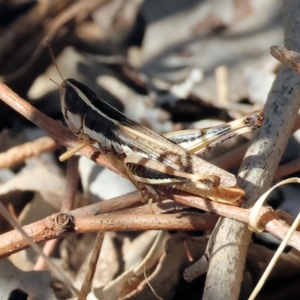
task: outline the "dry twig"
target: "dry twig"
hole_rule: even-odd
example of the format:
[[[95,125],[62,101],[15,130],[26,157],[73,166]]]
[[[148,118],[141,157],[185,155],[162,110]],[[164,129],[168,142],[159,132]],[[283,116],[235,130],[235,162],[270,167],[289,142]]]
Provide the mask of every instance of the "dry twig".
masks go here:
[[[27,159],[40,154],[44,152],[50,152],[58,148],[59,144],[52,138],[48,137],[43,137],[36,140],[12,148],[7,151],[0,154],[0,168],[9,168]]]
[[[110,208],[114,210],[115,206],[110,204],[121,201],[130,204],[135,197],[139,197],[137,192],[129,195],[129,202],[126,200],[126,196],[119,197],[72,211],[68,213],[72,220],[71,231],[79,233],[90,232],[96,232],[100,230],[109,231],[162,230],[211,230],[214,226],[219,216],[225,216],[244,223],[248,223],[249,215],[249,210],[238,207],[233,207],[228,205],[210,201],[202,198],[182,193],[175,195],[164,191],[163,196],[167,198],[172,198],[177,201],[215,214],[216,215],[198,214],[174,214],[158,215],[162,212],[158,204],[153,204],[153,209],[155,214],[149,214],[148,204],[141,207],[117,211],[113,213],[108,213]],[[35,242],[39,242],[48,240],[62,236],[66,231],[61,229],[59,224],[53,226],[53,221],[50,229],[46,224],[47,218],[23,227],[24,229]],[[259,226],[263,227],[269,232],[282,239],[289,229],[288,225],[278,219],[277,215],[271,209],[265,208],[260,211]],[[2,234],[0,240],[0,257],[22,250],[28,246],[27,242],[23,238],[18,231],[14,230],[9,232]],[[294,233],[288,244],[300,251],[300,233]],[[50,216],[50,220],[60,220],[60,218],[54,218]],[[103,214],[95,216],[96,212],[102,212]]]
[[[265,121],[261,129],[257,131],[247,152],[246,157],[240,169],[240,179],[239,185],[246,191],[248,199],[246,203],[246,207],[251,207],[256,200],[271,184],[280,159],[297,117],[299,109],[299,99],[300,95],[299,84],[299,75],[284,66],[280,70],[274,83],[265,107]],[[223,218],[218,221],[217,226],[211,235],[207,250],[211,259],[207,276],[203,299],[217,299],[221,294],[224,299],[238,299],[248,245],[251,238],[251,233],[248,229],[246,224]],[[285,11],[285,45],[299,51],[300,47],[297,27],[299,15],[299,8],[298,1],[284,1]]]
[[[81,290],[82,295],[86,298],[91,289],[92,283],[94,276],[96,270],[97,264],[101,250],[104,238],[104,232],[100,231],[97,235],[92,253],[89,262],[89,266],[82,285]]]
[[[68,212],[73,208],[78,186],[79,178],[78,164],[79,158],[78,156],[73,156],[68,160],[67,171],[67,184],[66,188],[65,197],[63,198],[63,202],[61,206],[61,212]],[[46,242],[43,248],[44,253],[48,258],[53,253],[60,239],[57,239]],[[34,270],[42,270],[46,268],[46,263],[43,257],[39,256],[39,257],[34,267]]]

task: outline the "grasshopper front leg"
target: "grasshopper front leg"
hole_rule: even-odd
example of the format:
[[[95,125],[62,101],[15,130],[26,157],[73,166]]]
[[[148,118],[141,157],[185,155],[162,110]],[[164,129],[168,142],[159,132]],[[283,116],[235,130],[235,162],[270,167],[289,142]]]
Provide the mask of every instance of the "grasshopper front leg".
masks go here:
[[[76,147],[70,149],[66,151],[66,152],[59,156],[59,160],[62,162],[68,159],[84,148],[84,147],[92,145],[94,142],[94,141],[90,139],[87,135],[83,134],[77,137],[83,142]]]

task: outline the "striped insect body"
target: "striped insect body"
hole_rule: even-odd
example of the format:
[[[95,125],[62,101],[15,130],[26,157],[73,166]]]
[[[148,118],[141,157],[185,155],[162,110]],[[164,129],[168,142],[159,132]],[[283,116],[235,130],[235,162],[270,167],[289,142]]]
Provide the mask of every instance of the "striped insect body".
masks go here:
[[[201,154],[211,147],[215,146],[233,136],[258,128],[263,120],[263,113],[259,111],[227,124],[211,128],[174,132],[163,136],[158,134],[130,119],[101,99],[88,87],[75,79],[63,79],[60,89],[61,108],[66,123],[70,130],[83,141],[83,145],[66,153],[63,158],[67,158],[86,145],[97,143],[101,154],[106,156],[118,170],[127,176],[140,191],[142,197],[146,200],[150,198],[158,198],[155,189],[160,188],[180,190],[207,198],[214,201],[233,204],[244,196],[244,191],[236,186],[236,179],[234,175],[207,162],[193,153]]]

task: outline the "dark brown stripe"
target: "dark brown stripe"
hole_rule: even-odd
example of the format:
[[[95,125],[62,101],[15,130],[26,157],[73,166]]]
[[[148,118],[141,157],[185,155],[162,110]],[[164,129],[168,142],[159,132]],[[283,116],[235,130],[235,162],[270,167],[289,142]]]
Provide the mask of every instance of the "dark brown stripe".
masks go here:
[[[203,137],[204,134],[200,131],[199,132],[193,133],[185,133],[179,134],[175,136],[172,136],[168,137],[168,141],[169,140],[176,144],[181,144],[186,142],[190,142],[200,138]]]
[[[174,175],[166,174],[166,173],[155,170],[148,167],[133,163],[127,163],[126,165],[133,174],[143,178],[150,179],[160,180],[167,179],[175,179],[183,182],[190,181],[190,180],[184,177],[182,177]]]
[[[110,105],[104,101],[100,99],[99,98],[94,91],[93,92],[90,88],[74,79],[67,79],[66,81],[71,83],[72,84],[82,92],[96,108],[109,118],[117,121],[118,122],[122,122],[122,120],[126,119],[126,116]]]

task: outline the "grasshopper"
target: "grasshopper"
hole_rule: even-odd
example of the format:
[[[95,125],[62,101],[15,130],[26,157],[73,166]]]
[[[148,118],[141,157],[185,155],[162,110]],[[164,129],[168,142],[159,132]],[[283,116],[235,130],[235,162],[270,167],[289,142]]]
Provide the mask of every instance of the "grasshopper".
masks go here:
[[[58,69],[58,71],[63,80],[60,86],[60,99],[62,112],[66,123],[70,130],[83,141],[82,145],[62,155],[61,160],[67,159],[86,145],[97,144],[100,152],[105,157],[136,186],[144,200],[159,199],[156,189],[170,189],[183,191],[215,201],[234,205],[235,202],[243,197],[245,192],[237,186],[236,179],[234,175],[209,163],[197,156],[205,151],[234,136],[260,127],[264,117],[263,112],[259,111],[254,112],[245,117],[223,125],[210,128],[187,130],[160,135],[143,126],[137,122],[128,118],[123,114],[98,97],[89,87],[74,79],[64,79]]]

